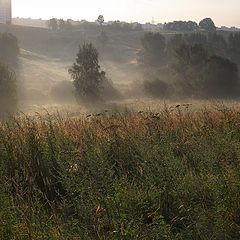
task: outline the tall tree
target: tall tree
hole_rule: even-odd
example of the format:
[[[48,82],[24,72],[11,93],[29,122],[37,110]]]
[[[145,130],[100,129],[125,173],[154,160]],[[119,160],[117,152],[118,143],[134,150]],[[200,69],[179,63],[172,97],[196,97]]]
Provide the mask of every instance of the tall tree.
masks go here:
[[[216,27],[212,19],[210,18],[206,18],[202,20],[201,20],[199,24],[199,27],[204,30],[208,32],[212,32],[216,31]]]
[[[99,101],[101,98],[101,91],[103,87],[103,83],[106,78],[105,72],[101,70],[99,63],[98,56],[98,52],[94,46],[90,43],[86,43],[79,47],[79,51],[77,55],[76,61],[73,65],[69,70],[69,74],[71,75],[75,89],[75,93],[78,100],[89,101]]]

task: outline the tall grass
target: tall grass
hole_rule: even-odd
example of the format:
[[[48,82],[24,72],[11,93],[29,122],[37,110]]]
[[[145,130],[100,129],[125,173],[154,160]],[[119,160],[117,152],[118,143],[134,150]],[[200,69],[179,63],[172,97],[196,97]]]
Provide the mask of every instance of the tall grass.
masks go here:
[[[167,108],[158,113],[145,112],[133,113],[117,113],[107,112],[80,118],[66,118],[59,115],[37,115],[33,117],[25,116],[11,119],[0,124],[0,239],[197,239],[240,239],[240,109],[218,107],[210,110],[192,111],[182,111],[178,105],[175,110]]]

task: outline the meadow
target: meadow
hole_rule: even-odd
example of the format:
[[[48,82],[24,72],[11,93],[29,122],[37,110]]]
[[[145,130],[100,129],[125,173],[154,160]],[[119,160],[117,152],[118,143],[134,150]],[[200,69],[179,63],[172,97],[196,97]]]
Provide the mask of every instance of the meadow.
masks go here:
[[[240,233],[240,110],[238,106],[225,107],[221,105],[203,108],[192,111],[189,104],[172,106],[171,108],[166,106],[159,111],[104,111],[79,117],[60,113],[24,115],[0,122],[0,239],[6,240],[39,239],[174,239],[240,239]]]

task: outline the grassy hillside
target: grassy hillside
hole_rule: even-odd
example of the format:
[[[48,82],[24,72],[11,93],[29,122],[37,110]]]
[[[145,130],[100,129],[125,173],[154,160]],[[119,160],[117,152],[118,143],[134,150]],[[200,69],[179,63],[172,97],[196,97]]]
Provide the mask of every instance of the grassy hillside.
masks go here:
[[[77,53],[79,44],[90,41],[96,45],[100,53],[100,63],[103,68],[107,72],[107,76],[114,82],[114,86],[119,90],[124,93],[128,91],[131,84],[140,79],[136,64],[136,53],[140,46],[140,40],[144,32],[142,31],[122,31],[111,29],[106,29],[109,40],[105,46],[99,45],[97,39],[101,31],[98,27],[74,29],[67,31],[53,31],[48,29],[11,25],[13,26],[0,25],[0,32],[8,31],[12,33],[18,38],[21,51],[18,68],[18,78],[21,83],[22,90],[21,101],[27,100],[32,104],[42,104],[49,103],[53,100],[51,94],[52,88],[63,81],[69,81],[68,69],[74,61]],[[69,96],[72,92],[70,87],[66,91]]]
[[[0,238],[5,240],[10,239],[204,239],[239,239],[240,188],[239,184],[240,138],[239,131],[240,113],[239,108],[219,108],[194,112],[186,110],[190,107],[186,104],[184,112],[177,105],[175,109],[164,108],[160,113],[143,112],[135,113],[131,112],[121,113],[105,112],[84,117],[73,118],[69,115],[40,115],[12,119],[0,125],[0,217]]]
[[[101,30],[99,27],[79,28],[67,31],[53,31],[48,29],[42,28],[38,28],[14,25],[10,26],[0,25],[0,32],[10,31],[12,33],[19,39],[20,47],[26,50],[51,57],[60,58],[64,61],[74,60],[76,52],[79,45],[86,41],[90,41],[96,43],[97,38],[100,34]],[[108,47],[111,53],[110,57],[115,55],[117,53],[116,59],[121,51],[121,56],[129,57],[128,51],[134,52],[138,49],[140,45],[140,41],[141,37],[144,33],[143,31],[123,31],[108,29],[106,29],[109,39]]]

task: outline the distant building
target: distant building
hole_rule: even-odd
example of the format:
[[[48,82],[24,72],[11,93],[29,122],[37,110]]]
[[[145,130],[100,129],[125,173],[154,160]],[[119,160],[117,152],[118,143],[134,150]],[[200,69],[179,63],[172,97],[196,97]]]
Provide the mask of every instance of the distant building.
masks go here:
[[[11,0],[0,0],[0,23],[5,24],[10,24],[12,21],[12,15]]]

